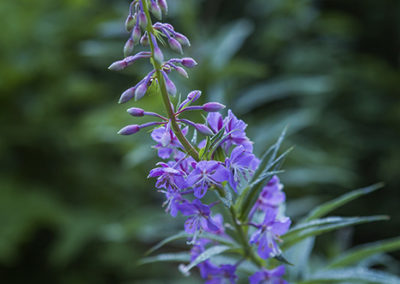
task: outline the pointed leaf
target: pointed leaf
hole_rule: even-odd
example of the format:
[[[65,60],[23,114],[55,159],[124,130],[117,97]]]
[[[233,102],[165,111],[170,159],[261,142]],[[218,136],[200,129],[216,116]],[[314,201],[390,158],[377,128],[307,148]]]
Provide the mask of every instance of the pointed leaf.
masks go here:
[[[156,256],[143,258],[142,259],[138,261],[138,265],[142,265],[147,264],[159,262],[189,262],[190,260],[190,256],[188,252],[181,252],[179,253],[173,253],[161,254]]]
[[[309,228],[305,230],[303,230],[296,234],[286,236],[285,234],[282,238],[284,242],[281,248],[286,249],[301,241],[302,240],[312,236],[317,236],[321,234],[329,232],[341,228],[355,225],[365,223],[377,221],[388,220],[388,217],[383,215],[376,215],[378,216],[358,217],[348,218],[342,222],[314,227]]]
[[[356,247],[334,259],[326,268],[334,268],[346,266],[357,263],[362,260],[375,254],[392,251],[400,249],[400,238],[396,238],[392,239],[386,240],[367,244]]]
[[[311,276],[308,280],[297,282],[297,284],[309,284],[332,283],[345,283],[351,281],[361,281],[365,283],[388,284],[396,284],[400,283],[400,278],[394,275],[387,273],[379,271],[369,269],[361,268],[345,268],[347,269],[326,270],[322,270]]]
[[[343,195],[331,201],[325,203],[319,206],[313,210],[305,220],[306,221],[308,221],[322,217],[334,210],[357,198],[370,193],[378,189],[382,188],[384,184],[382,183],[378,183],[373,185],[350,192]]]
[[[228,246],[221,245],[217,246],[214,246],[207,249],[202,253],[193,261],[188,265],[187,266],[183,266],[180,268],[182,273],[185,274],[186,274],[194,267],[198,264],[210,258],[210,257],[218,255],[230,249],[230,247]]]

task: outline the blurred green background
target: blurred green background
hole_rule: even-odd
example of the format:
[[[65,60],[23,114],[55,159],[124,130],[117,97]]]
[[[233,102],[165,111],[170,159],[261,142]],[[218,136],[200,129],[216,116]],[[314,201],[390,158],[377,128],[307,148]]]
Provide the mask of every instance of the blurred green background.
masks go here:
[[[181,228],[181,222],[166,215],[161,207],[162,197],[153,187],[154,180],[144,178],[157,161],[148,135],[121,137],[115,134],[119,128],[134,121],[125,111],[127,105],[117,105],[120,93],[138,81],[150,67],[143,62],[123,73],[109,72],[107,66],[122,56],[122,48],[127,36],[122,27],[130,1],[40,0],[0,1],[0,21],[2,28],[0,39],[1,164],[0,183],[0,283],[198,283],[193,279],[182,278],[175,265],[136,266],[136,262],[153,243]],[[256,143],[256,152],[260,153],[274,141],[285,126],[289,124],[289,136],[284,145],[296,147],[285,163],[286,173],[282,175],[289,201],[288,214],[296,219],[322,201],[330,199],[352,189],[381,181],[387,183],[384,189],[336,212],[345,215],[388,214],[393,218],[388,222],[359,227],[320,239],[318,254],[328,256],[341,252],[339,248],[400,235],[400,171],[400,2],[396,0],[319,0],[169,0],[170,8],[168,20],[192,40],[192,47],[185,52],[199,62],[198,68],[190,71],[190,80],[174,78],[184,96],[191,89],[203,89],[203,100],[221,100],[249,124],[248,134]],[[163,111],[158,97],[147,97],[135,105],[153,110]],[[171,251],[183,249],[178,243],[165,249]],[[393,254],[392,262],[398,265],[399,254]]]

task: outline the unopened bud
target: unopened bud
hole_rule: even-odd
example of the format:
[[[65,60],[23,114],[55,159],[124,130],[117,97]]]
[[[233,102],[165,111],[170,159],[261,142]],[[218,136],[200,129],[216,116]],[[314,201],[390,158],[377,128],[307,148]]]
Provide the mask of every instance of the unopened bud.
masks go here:
[[[203,110],[207,112],[217,112],[225,108],[225,106],[217,102],[211,102],[204,104],[202,107]]]
[[[166,15],[168,12],[168,5],[166,0],[157,0],[159,6]]]
[[[181,44],[175,39],[171,37],[168,40],[169,45],[171,48],[173,50],[177,52],[182,54],[183,52]]]
[[[127,102],[133,98],[135,94],[135,87],[131,87],[133,88],[128,89],[120,96],[119,103],[122,104]]]
[[[194,59],[189,57],[186,57],[181,59],[181,64],[186,67],[189,68],[191,68],[197,65],[197,63]]]
[[[133,51],[134,47],[134,43],[132,38],[129,38],[127,42],[125,43],[124,50],[124,56],[126,57],[130,55]]]
[[[205,135],[212,135],[214,134],[210,128],[203,124],[196,123],[195,125],[194,123],[194,128],[195,126],[196,130]]]
[[[148,81],[145,81],[139,85],[136,89],[135,94],[135,99],[136,101],[141,99],[146,93],[148,88]]]
[[[135,124],[136,125],[129,125],[125,127],[118,131],[118,134],[123,135],[129,135],[134,134],[140,131],[140,126]]]
[[[177,33],[176,32],[175,37],[177,40],[178,41],[184,46],[189,46],[191,45],[189,39],[187,37],[180,33]]]
[[[152,1],[151,3],[150,10],[155,17],[160,20],[162,19],[162,12],[160,7],[157,3],[156,1]]]
[[[154,51],[154,59],[160,64],[162,64],[164,60],[164,56],[161,50],[158,46],[155,46]]]
[[[128,32],[131,32],[135,24],[136,20],[134,16],[130,15],[129,14],[125,22],[125,27]]]
[[[111,64],[108,68],[109,70],[118,71],[123,70],[127,65],[127,64],[125,60],[119,60],[121,61],[117,61]]]
[[[141,30],[139,25],[135,25],[135,26],[132,32],[132,38],[135,45],[137,45],[139,43],[141,36]]]
[[[192,102],[194,102],[199,99],[201,95],[201,91],[197,90],[193,90],[195,91],[190,92],[187,97],[187,99],[191,101]]]
[[[173,68],[181,75],[187,78],[189,77],[185,69],[181,67],[177,66]]]
[[[142,36],[140,40],[140,44],[143,46],[148,46],[149,44],[149,38],[147,32],[145,32],[143,36]]]
[[[177,90],[175,85],[169,78],[167,74],[163,71],[162,72],[163,76],[164,76],[166,88],[168,92],[169,95],[174,96],[176,95]]]
[[[139,108],[136,108],[132,107],[134,108],[129,108],[127,111],[129,114],[135,117],[140,117],[144,116],[144,110]]]
[[[138,15],[139,19],[139,24],[141,28],[142,26],[142,29],[146,29],[147,25],[147,18],[144,12],[142,10],[141,13],[140,11]]]

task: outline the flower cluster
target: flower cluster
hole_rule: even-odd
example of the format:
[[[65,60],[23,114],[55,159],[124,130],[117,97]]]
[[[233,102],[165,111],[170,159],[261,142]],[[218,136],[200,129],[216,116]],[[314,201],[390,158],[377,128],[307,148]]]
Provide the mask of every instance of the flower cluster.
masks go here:
[[[189,41],[183,34],[176,32],[173,26],[167,23],[152,23],[150,13],[158,19],[162,19],[162,14],[168,11],[166,0],[134,0],[130,6],[130,10],[126,23],[126,30],[132,34],[124,46],[124,59],[114,62],[108,69],[115,70],[122,70],[140,59],[149,58],[154,68],[139,82],[121,95],[120,103],[124,103],[133,98],[138,100],[144,97],[151,85],[156,83],[167,112],[167,116],[134,107],[127,109],[128,113],[135,117],[151,116],[155,121],[140,124],[131,124],[121,129],[118,134],[129,135],[139,132],[142,128],[153,127],[151,136],[155,143],[155,148],[161,161],[149,172],[149,177],[156,179],[156,188],[165,195],[164,207],[173,218],[179,214],[186,217],[183,230],[190,236],[188,243],[193,245],[190,255],[193,261],[209,247],[218,244],[215,240],[207,239],[206,234],[216,235],[233,242],[236,233],[250,232],[248,239],[242,239],[241,246],[245,252],[257,249],[252,258],[260,269],[248,279],[252,283],[286,283],[280,278],[284,273],[284,266],[279,266],[272,270],[266,270],[263,266],[264,260],[280,255],[279,243],[281,235],[289,229],[290,219],[283,216],[279,209],[285,198],[279,178],[274,176],[263,189],[249,212],[246,223],[242,223],[237,220],[232,202],[242,193],[253,177],[261,162],[253,153],[253,144],[246,134],[246,123],[236,117],[230,109],[224,118],[219,112],[226,107],[218,102],[210,102],[203,104],[195,104],[201,98],[201,92],[196,90],[189,93],[184,101],[173,104],[170,98],[177,93],[176,86],[169,77],[170,72],[174,70],[188,78],[187,71],[182,67],[191,68],[197,65],[196,60],[186,57],[166,60],[158,44],[167,42],[171,49],[179,53],[183,53],[182,47],[191,45]],[[197,264],[201,275],[208,283],[235,283],[238,277],[236,272],[243,259],[235,263],[215,265],[208,259]],[[237,228],[236,232],[226,233],[223,216],[215,213],[217,207],[229,209],[234,224],[228,227]],[[207,114],[203,122],[195,122],[181,116],[190,111],[199,111]],[[131,56],[135,46],[150,46],[150,51],[143,51]],[[186,137],[191,131],[195,134],[190,143]],[[197,134],[204,138],[197,140]],[[246,254],[244,258],[250,257]]]

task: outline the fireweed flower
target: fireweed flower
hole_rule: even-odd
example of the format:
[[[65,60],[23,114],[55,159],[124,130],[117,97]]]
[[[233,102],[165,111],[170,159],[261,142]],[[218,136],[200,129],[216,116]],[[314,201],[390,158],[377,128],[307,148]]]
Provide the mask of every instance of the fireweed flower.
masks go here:
[[[285,217],[281,219],[277,219],[277,213],[275,209],[268,208],[265,213],[264,219],[262,223],[258,225],[254,225],[257,229],[252,235],[250,239],[250,244],[256,244],[258,247],[258,253],[261,258],[266,259],[272,257],[282,254],[277,243],[280,240],[279,237],[287,232],[290,226],[291,222],[289,218]]]
[[[205,195],[208,188],[212,185],[221,186],[221,182],[228,180],[229,176],[229,173],[225,167],[221,163],[214,161],[202,161],[197,164],[195,168],[189,175],[187,179],[188,184],[194,189],[194,194],[196,198],[201,198]]]
[[[230,157],[226,159],[225,163],[227,168],[229,169],[229,183],[236,193],[237,191],[237,187],[239,183],[241,178],[248,180],[253,174],[258,165],[259,161],[252,153],[247,151],[243,146],[237,146],[232,152]]]
[[[254,213],[258,210],[265,212],[269,208],[278,209],[280,205],[284,203],[286,198],[285,194],[282,190],[283,188],[283,184],[281,184],[279,179],[275,174],[272,178],[262,190],[249,215],[251,220]]]
[[[196,199],[191,202],[186,201],[179,205],[179,210],[182,214],[186,216],[190,216],[185,222],[184,226],[186,233],[193,234],[193,238],[191,243],[195,243],[197,237],[201,231],[205,230],[209,231],[218,232],[219,230],[218,226],[213,221],[210,215],[211,211],[210,206],[203,204],[200,200]]]
[[[285,267],[282,265],[270,270],[268,270],[264,269],[260,271],[256,272],[256,273],[249,277],[249,280],[250,284],[288,284],[288,282],[283,279],[282,278],[282,277],[285,273]]]
[[[153,168],[147,177],[156,179],[155,186],[165,197],[164,208],[173,218],[180,214],[187,217],[183,227],[189,238],[191,260],[194,261],[210,247],[232,245],[235,251],[241,251],[234,264],[221,262],[216,265],[209,259],[198,262],[197,266],[206,284],[236,283],[238,278],[236,272],[245,260],[252,261],[260,270],[248,278],[251,284],[262,283],[287,283],[280,279],[284,273],[283,266],[270,271],[263,268],[264,261],[281,253],[279,248],[280,236],[290,228],[290,218],[277,216],[285,200],[282,184],[275,175],[250,202],[242,202],[247,206],[246,211],[237,204],[244,196],[239,196],[238,189],[249,184],[261,162],[253,153],[253,144],[246,134],[247,124],[235,116],[230,109],[224,117],[220,112],[226,107],[218,102],[199,102],[202,92],[198,90],[191,91],[183,101],[173,98],[179,91],[170,76],[175,71],[186,78],[190,77],[186,69],[197,66],[197,62],[191,57],[174,58],[165,58],[161,47],[166,46],[180,54],[190,45],[189,39],[178,31],[169,23],[153,22],[151,15],[161,20],[168,10],[167,0],[133,0],[124,26],[130,35],[124,46],[124,58],[116,61],[110,65],[109,70],[118,71],[131,67],[138,60],[148,59],[153,67],[141,80],[122,93],[119,103],[124,103],[145,98],[151,85],[164,104],[166,116],[132,106],[127,111],[132,119],[140,119],[145,116],[155,120],[141,124],[130,124],[122,128],[118,133],[122,135],[131,135],[139,132],[144,134],[143,128],[151,128],[151,138],[157,143],[153,146],[162,160]],[[199,112],[203,115],[208,114],[202,121],[192,121],[188,115],[194,112]],[[139,44],[148,49],[131,55]],[[257,221],[261,215],[265,216],[262,222]],[[206,194],[210,190],[217,195]],[[255,227],[248,230],[244,226]],[[187,266],[182,272],[188,272]],[[214,214],[217,209],[219,213]]]

